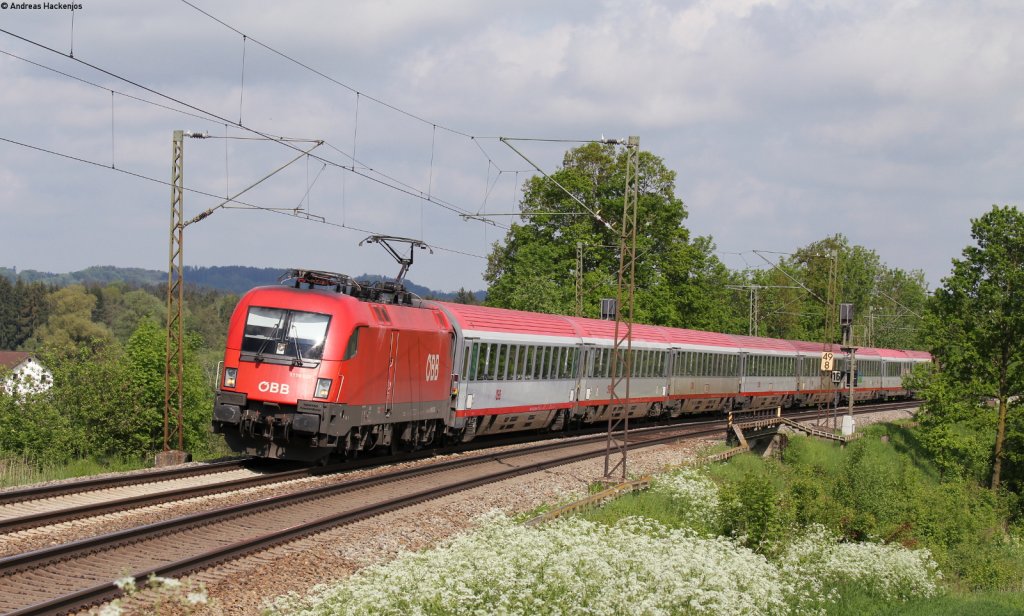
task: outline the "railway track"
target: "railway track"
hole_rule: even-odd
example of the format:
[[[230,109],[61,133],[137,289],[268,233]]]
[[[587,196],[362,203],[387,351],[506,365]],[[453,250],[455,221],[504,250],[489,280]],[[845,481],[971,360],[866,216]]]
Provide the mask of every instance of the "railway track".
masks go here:
[[[150,575],[179,576],[332,527],[338,526],[463,490],[520,475],[605,454],[604,434],[565,442],[546,443],[516,451],[481,455],[406,469],[192,515],[1,559],[0,564],[0,612],[15,614],[45,614],[64,613],[116,597],[120,593],[112,581],[128,572],[140,581]],[[683,424],[631,432],[630,446],[635,448],[701,436],[722,434],[724,420],[694,425]],[[904,403],[857,408],[862,414],[912,406]],[[791,419],[806,420],[821,416],[815,411],[787,414]]]
[[[6,506],[16,503],[78,494],[95,491],[153,483],[220,473],[238,469],[251,462],[250,458],[183,467],[160,469],[143,472],[95,478],[78,479],[71,481],[0,491],[0,506]]]

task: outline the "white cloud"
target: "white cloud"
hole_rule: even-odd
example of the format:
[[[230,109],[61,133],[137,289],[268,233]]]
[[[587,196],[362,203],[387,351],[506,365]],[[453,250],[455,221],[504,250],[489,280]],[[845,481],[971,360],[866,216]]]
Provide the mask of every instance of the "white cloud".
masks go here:
[[[244,90],[241,82],[242,38],[183,4],[101,3],[75,13],[75,54],[234,121],[240,112],[246,123],[272,134],[324,138],[343,153],[324,147],[324,155],[343,163],[355,139],[357,157],[372,168],[473,212],[483,204],[486,183],[505,169],[487,203],[489,211],[513,209],[513,172],[529,165],[493,139],[472,141],[431,124],[485,136],[594,137],[639,134],[642,143],[678,172],[678,191],[692,211],[688,224],[695,234],[711,234],[723,249],[794,248],[840,230],[903,267],[925,267],[935,283],[964,245],[969,218],[995,203],[1019,203],[1024,186],[1016,170],[1024,121],[1021,42],[1015,31],[1024,10],[1018,3],[839,1],[628,1],[492,4],[455,0],[432,3],[359,1],[342,3],[203,3],[198,5],[249,34],[361,91],[357,121],[355,94],[248,42]],[[9,213],[0,247],[0,262],[44,269],[75,269],[97,263],[164,267],[168,188],[0,143],[0,211]],[[0,55],[0,134],[105,163],[110,159],[110,95]],[[358,228],[426,236],[438,244],[483,255],[502,231],[462,220],[444,209],[331,167],[312,190],[313,211]],[[266,244],[325,246],[307,257],[326,269],[391,270],[381,256],[355,247],[363,233],[251,212],[226,212],[198,226],[189,250],[196,263],[276,265],[281,252],[239,249],[224,236]],[[162,179],[169,176],[170,132],[180,127],[224,134],[222,122],[205,122],[115,96],[116,165]],[[212,140],[186,143],[186,183],[217,194],[233,189],[256,179],[292,156],[279,145],[231,141]],[[480,285],[481,260],[441,253],[418,260],[413,279],[446,288]],[[70,21],[65,13],[5,13],[5,28],[64,51],[70,46]],[[152,97],[112,78],[9,37],[0,37],[0,47],[115,89]],[[261,204],[293,208],[302,198],[308,182],[304,164],[246,196]],[[567,144],[522,146],[548,171],[556,167]],[[904,247],[922,219],[929,225],[928,247],[914,253]],[[58,218],[48,234],[11,233],[5,229],[35,229],[45,216]],[[82,232],[98,239],[72,254],[62,248]],[[209,207],[217,200],[189,195],[186,209]],[[841,218],[822,213],[822,203],[857,215]],[[424,119],[427,123],[371,101],[371,96]],[[133,230],[131,234],[110,233],[114,221]],[[32,212],[14,206],[29,200]]]

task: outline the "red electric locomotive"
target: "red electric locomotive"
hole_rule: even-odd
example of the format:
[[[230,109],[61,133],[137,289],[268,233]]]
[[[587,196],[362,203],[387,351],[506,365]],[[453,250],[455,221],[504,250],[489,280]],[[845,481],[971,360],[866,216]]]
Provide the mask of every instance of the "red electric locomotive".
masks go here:
[[[251,290],[240,301],[231,318],[221,382],[213,414],[214,431],[222,432],[232,449],[261,457],[319,461],[331,454],[393,446],[401,441],[412,445],[433,442],[451,403],[452,327],[441,310],[422,305],[399,287],[382,284],[365,288],[346,276],[321,272],[296,270],[290,273],[295,285],[262,287]]]

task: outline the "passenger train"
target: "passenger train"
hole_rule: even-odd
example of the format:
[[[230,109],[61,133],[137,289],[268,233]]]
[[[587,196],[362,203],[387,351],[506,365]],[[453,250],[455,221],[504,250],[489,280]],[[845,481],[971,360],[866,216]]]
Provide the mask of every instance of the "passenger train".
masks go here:
[[[254,288],[242,297],[232,315],[212,423],[234,451],[260,457],[320,462],[332,457],[349,458],[375,449],[396,450],[468,442],[477,436],[526,431],[558,431],[619,417],[678,417],[685,414],[815,405],[849,393],[831,384],[832,374],[820,371],[823,344],[635,324],[632,331],[632,370],[629,401],[612,404],[610,372],[615,322],[417,299],[392,282],[363,286],[345,275],[295,269],[287,275],[292,284]],[[929,353],[860,347],[856,357],[854,401],[909,397],[902,378],[918,363],[930,361]],[[838,371],[844,371],[847,358],[837,350]]]

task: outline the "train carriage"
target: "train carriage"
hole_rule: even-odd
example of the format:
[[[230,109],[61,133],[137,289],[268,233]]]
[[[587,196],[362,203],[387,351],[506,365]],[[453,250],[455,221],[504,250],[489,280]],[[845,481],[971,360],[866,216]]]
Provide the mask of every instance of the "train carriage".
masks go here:
[[[607,421],[609,417],[618,418],[628,413],[630,418],[662,415],[669,400],[668,375],[671,358],[671,345],[662,327],[639,324],[633,324],[632,335],[631,378],[628,404],[612,405],[612,354],[616,334],[614,321],[608,321],[575,317],[566,317],[580,333],[581,352],[584,358],[578,380],[578,403],[573,412],[573,418],[583,423]],[[621,400],[626,397],[624,384],[620,384],[615,393]]]
[[[671,372],[668,385],[671,415],[676,416],[686,413],[698,413],[716,411],[726,411],[732,409],[740,389],[741,372],[739,351],[735,340],[729,335],[710,332],[671,328],[664,328],[666,335],[672,346]]]
[[[481,435],[509,431],[562,427],[575,400],[576,374],[580,361],[580,334],[565,317],[440,302],[428,302],[445,312],[453,325],[456,336],[456,364],[462,368],[454,377],[458,384],[452,412],[452,425],[466,429],[465,440]]]
[[[798,351],[790,341],[760,337],[733,335],[742,357],[742,376],[737,408],[752,410],[792,406],[797,389],[797,380],[796,376]]]

